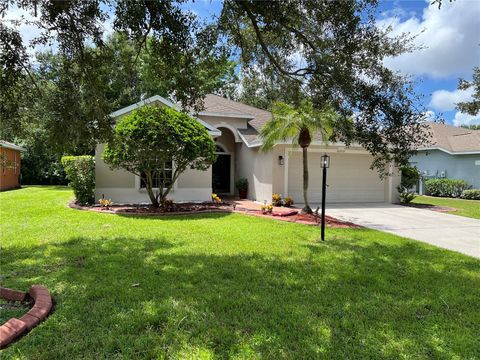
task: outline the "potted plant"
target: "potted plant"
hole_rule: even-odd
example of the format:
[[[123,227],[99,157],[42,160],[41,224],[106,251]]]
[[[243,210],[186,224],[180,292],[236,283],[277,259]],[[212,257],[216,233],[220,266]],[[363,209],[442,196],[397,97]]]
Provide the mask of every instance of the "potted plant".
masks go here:
[[[236,188],[238,189],[240,199],[245,199],[247,198],[248,186],[248,180],[245,178],[239,178],[235,183]]]

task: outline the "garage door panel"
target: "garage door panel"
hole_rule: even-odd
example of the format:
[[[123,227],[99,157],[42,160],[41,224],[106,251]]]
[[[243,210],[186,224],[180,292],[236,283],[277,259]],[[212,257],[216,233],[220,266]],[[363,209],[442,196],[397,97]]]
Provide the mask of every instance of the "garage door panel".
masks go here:
[[[369,168],[372,160],[371,156],[366,154],[359,154],[333,153],[331,157],[330,167],[327,174],[327,202],[384,202],[384,182],[379,177],[377,172]],[[294,152],[289,154],[288,167],[288,195],[292,197],[296,202],[303,202],[303,179],[302,156],[301,152]],[[323,153],[313,152],[309,152],[309,201],[313,203],[321,201],[322,173],[320,166],[320,158]]]

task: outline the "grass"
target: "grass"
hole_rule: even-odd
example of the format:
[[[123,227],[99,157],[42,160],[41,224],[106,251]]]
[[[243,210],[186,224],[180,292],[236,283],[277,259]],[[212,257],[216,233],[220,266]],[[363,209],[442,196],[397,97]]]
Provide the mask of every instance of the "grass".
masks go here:
[[[479,219],[480,219],[480,200],[470,200],[451,198],[446,198],[427,196],[417,196],[412,203],[433,205],[450,207],[456,209],[456,211],[450,212],[452,214]]]
[[[31,187],[0,194],[2,286],[25,290],[33,283],[45,284],[52,292],[56,303],[55,310],[48,319],[19,341],[1,352],[0,358],[35,359],[169,358],[300,359],[480,359],[478,336],[480,332],[480,261],[421,243],[366,229],[327,229],[327,242],[318,242],[319,230],[313,227],[235,214],[218,214],[157,218],[138,218],[73,210],[65,205],[72,195],[68,189],[57,187]]]

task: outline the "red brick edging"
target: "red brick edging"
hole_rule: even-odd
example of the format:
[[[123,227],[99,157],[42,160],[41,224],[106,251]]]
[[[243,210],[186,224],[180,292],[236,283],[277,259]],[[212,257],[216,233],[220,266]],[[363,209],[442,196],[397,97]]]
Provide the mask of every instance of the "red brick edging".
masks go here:
[[[12,301],[25,301],[28,295],[34,300],[34,306],[24,315],[20,319],[14,318],[9,319],[7,322],[0,326],[0,348],[4,348],[36,326],[47,317],[51,310],[53,305],[51,296],[48,290],[44,286],[38,285],[32,285],[28,293],[16,290],[0,287],[0,297]]]

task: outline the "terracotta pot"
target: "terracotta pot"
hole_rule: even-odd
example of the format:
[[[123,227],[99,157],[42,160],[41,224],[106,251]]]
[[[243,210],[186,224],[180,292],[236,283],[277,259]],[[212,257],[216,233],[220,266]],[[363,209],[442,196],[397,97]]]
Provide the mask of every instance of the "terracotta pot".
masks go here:
[[[247,189],[239,189],[238,192],[239,190],[239,195],[240,199],[246,199],[247,197]]]

